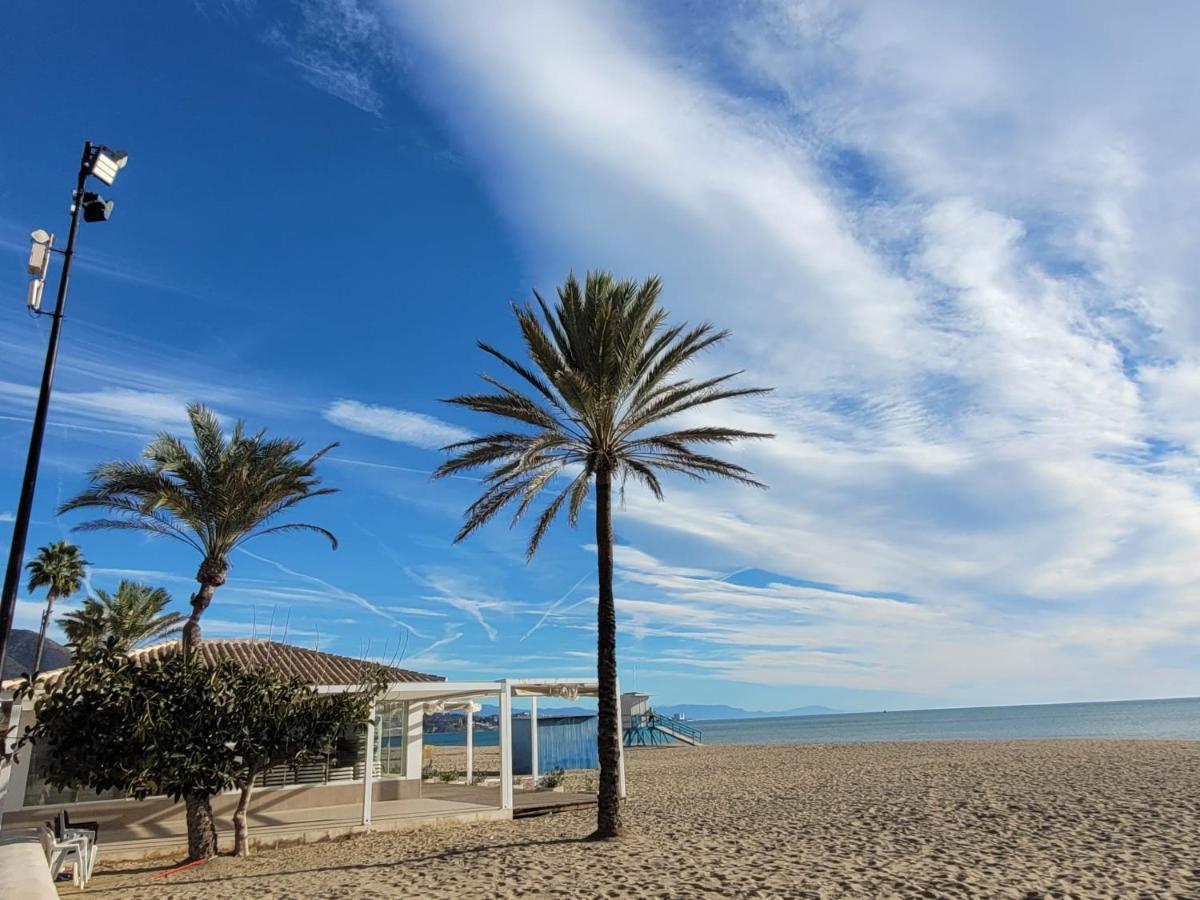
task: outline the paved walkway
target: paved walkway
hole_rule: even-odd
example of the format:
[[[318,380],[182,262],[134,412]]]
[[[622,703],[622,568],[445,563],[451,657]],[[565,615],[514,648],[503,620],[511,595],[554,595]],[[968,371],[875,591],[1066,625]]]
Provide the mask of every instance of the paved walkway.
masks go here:
[[[519,818],[556,812],[564,809],[594,806],[598,800],[593,793],[575,793],[540,790],[513,790],[513,818]],[[499,806],[499,786],[427,783],[422,786],[422,797],[492,806]]]
[[[328,839],[367,831],[399,830],[439,822],[462,822],[508,818],[507,812],[498,809],[498,803],[471,802],[472,798],[440,799],[435,796],[392,801],[375,801],[372,806],[372,821],[369,827],[362,826],[362,806],[357,804],[256,811],[252,803],[250,814],[250,834],[252,846],[263,847]],[[174,817],[146,828],[137,825],[113,827],[101,833],[101,858],[106,860],[133,859],[186,853],[186,824],[182,817]],[[227,816],[217,816],[216,820],[221,850],[231,850],[233,841],[232,820]]]

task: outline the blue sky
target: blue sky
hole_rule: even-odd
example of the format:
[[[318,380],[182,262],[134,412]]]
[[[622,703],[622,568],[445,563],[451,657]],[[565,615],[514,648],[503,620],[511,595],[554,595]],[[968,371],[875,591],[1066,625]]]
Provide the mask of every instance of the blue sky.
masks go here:
[[[6,546],[48,323],[25,315],[23,261],[33,227],[65,234],[68,193],[83,138],[129,150],[111,222],[82,230],[29,549],[71,533],[53,512],[100,459],[131,456],[159,429],[179,431],[189,399],[316,446],[340,441],[323,474],[342,491],[303,510],[343,539],[337,552],[300,535],[251,544],[204,619],[206,635],[234,637],[287,622],[289,639],[352,655],[402,652],[408,665],[456,677],[588,673],[594,653],[594,557],[588,528],[557,527],[532,566],[522,560],[524,535],[497,524],[459,547],[449,542],[477,486],[468,479],[430,483],[441,443],[484,426],[437,400],[471,388],[487,363],[474,340],[519,349],[508,303],[591,267],[665,278],[665,303],[678,318],[715,320],[735,337],[702,364],[778,388],[771,397],[723,409],[726,422],[780,437],[733,453],[771,484],[770,492],[670,481],[664,505],[631,486],[617,515],[621,677],[665,702],[722,702],[763,709],[819,703],[845,709],[1200,695],[1199,506],[1200,321],[1193,239],[1199,227],[1192,5],[1161,6],[1154,22],[1119,4],[741,3],[707,8],[626,2],[429,4],[394,0],[196,1],[86,15],[58,5],[15,4],[0,47],[0,315],[0,536]],[[83,535],[94,587],[112,588],[123,575],[165,585],[184,609],[197,561],[181,548],[127,536]],[[23,595],[17,625],[34,628],[41,600]]]

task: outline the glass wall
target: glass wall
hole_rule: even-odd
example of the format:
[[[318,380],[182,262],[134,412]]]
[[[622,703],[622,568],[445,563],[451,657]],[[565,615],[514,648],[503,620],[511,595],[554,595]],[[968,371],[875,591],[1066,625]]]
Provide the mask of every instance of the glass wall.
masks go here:
[[[30,749],[30,766],[24,792],[23,805],[27,807],[116,799],[122,798],[124,794],[113,790],[100,793],[84,788],[56,789],[47,782],[46,750],[44,745],[33,745]]]
[[[406,739],[408,721],[408,701],[383,700],[377,703],[376,736],[376,743],[377,774],[382,777],[405,776],[407,752]]]

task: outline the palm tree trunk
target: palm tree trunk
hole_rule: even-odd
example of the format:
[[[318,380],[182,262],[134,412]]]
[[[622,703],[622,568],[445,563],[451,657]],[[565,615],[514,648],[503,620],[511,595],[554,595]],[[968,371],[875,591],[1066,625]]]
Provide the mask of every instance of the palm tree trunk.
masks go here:
[[[239,800],[233,816],[234,834],[234,856],[249,857],[248,840],[248,812],[254,780],[257,774],[257,770],[250,770],[245,779],[239,786],[240,790]]]
[[[31,677],[35,677],[39,673],[44,648],[45,638],[52,612],[53,605],[57,595],[53,592],[48,592],[46,601],[46,605],[41,622],[32,667]]]
[[[222,558],[206,557],[199,568],[196,578],[200,586],[198,591],[191,598],[192,611],[182,631],[182,645],[185,651],[197,648],[201,642],[200,618],[209,606],[217,588],[225,583],[229,564]]]
[[[596,832],[591,836],[595,839],[609,839],[619,836],[622,826],[620,811],[619,782],[620,745],[621,737],[617,691],[616,621],[613,591],[613,538],[611,496],[611,471],[606,463],[601,463],[596,472],[596,539],[598,554],[598,632],[597,645],[598,707],[598,752],[600,768]]]
[[[211,798],[207,795],[188,795],[185,799],[188,840],[188,860],[208,859],[217,855],[217,837],[211,805]]]

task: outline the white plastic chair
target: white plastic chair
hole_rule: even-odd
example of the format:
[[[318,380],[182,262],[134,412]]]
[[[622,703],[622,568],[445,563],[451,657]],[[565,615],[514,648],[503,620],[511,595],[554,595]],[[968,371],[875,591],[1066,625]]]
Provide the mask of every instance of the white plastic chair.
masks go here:
[[[60,812],[53,823],[51,831],[53,840],[50,857],[51,876],[56,880],[64,867],[69,864],[72,866],[72,882],[79,888],[85,887],[91,878],[98,850],[95,831],[87,828],[72,828],[65,825],[66,819],[65,813]]]
[[[51,878],[57,881],[64,867],[69,864],[72,866],[72,881],[75,886],[81,888],[86,886],[86,873],[89,856],[88,842],[86,838],[60,838],[55,835],[51,848],[51,853],[49,862]]]

